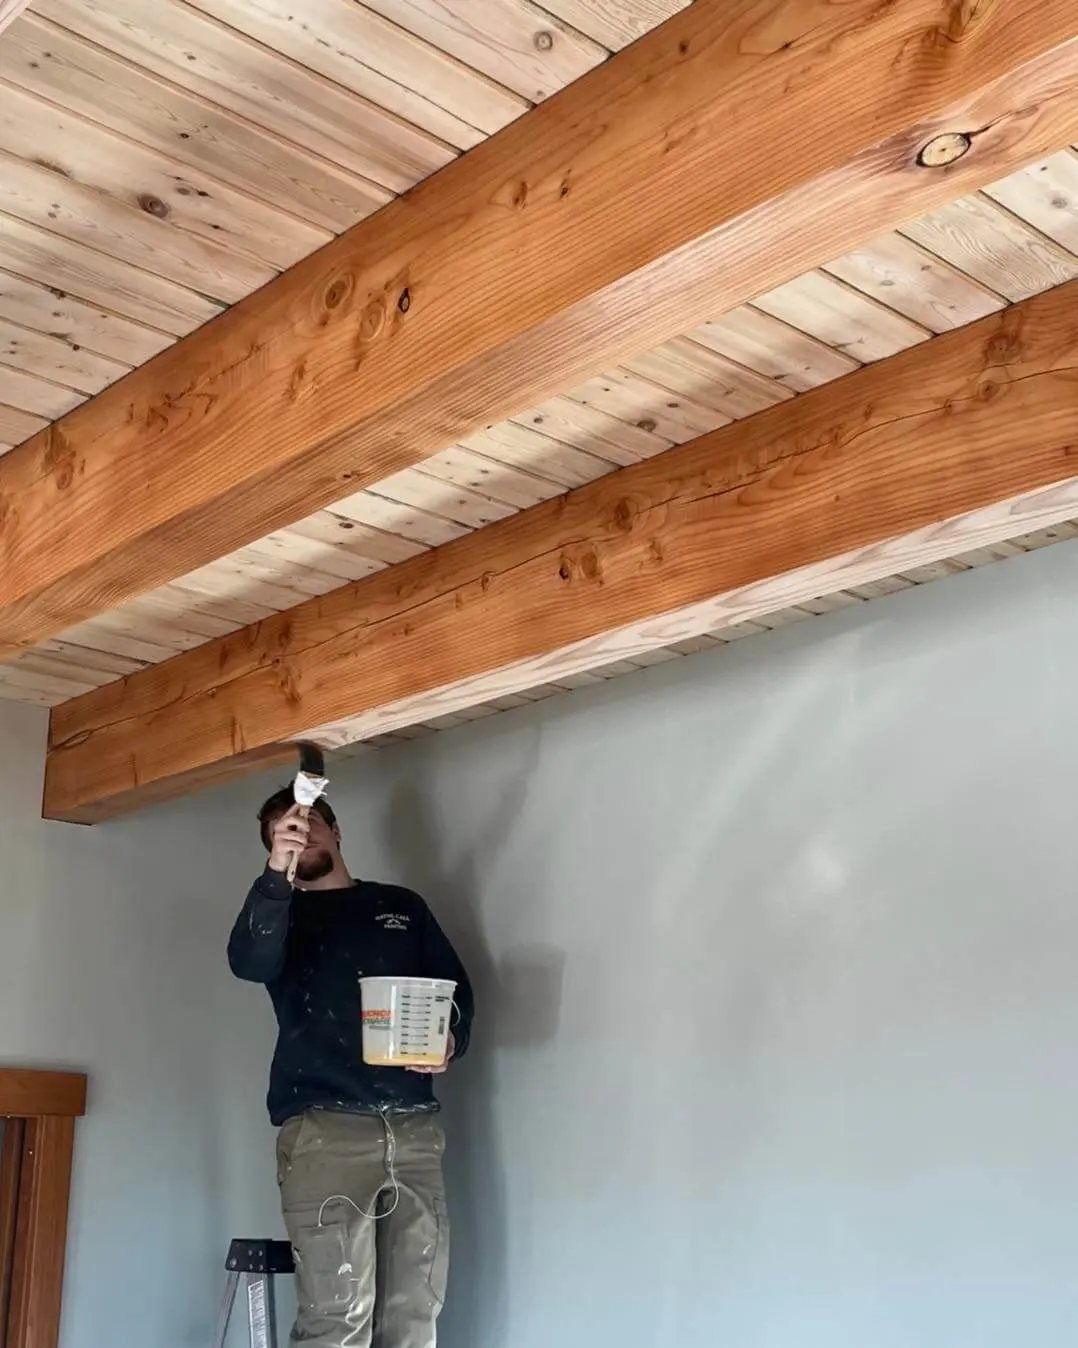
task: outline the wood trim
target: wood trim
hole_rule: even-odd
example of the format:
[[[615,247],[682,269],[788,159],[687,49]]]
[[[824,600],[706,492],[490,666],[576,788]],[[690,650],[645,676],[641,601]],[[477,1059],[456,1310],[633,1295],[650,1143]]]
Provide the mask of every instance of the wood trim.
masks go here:
[[[438,174],[0,460],[0,508],[6,558],[0,577],[0,656],[10,655],[391,474],[632,354],[686,330],[915,216],[1065,145],[1078,129],[1078,21],[1072,0],[989,0],[974,7],[940,6],[939,1],[700,0]],[[971,149],[951,163],[920,154],[945,133],[964,145],[972,127]]]
[[[0,1148],[0,1348],[12,1348],[8,1330],[14,1267],[19,1193],[26,1121],[20,1118],[7,1118],[0,1121],[3,1125],[3,1139]]]
[[[52,1115],[81,1115],[85,1113],[86,1093],[86,1079],[85,1074],[12,1068],[0,1068],[0,1116],[10,1115],[25,1117]]]
[[[55,1115],[29,1119],[25,1127],[11,1296],[7,1329],[11,1348],[54,1348],[58,1345],[66,1248],[67,1222],[75,1127],[75,1117]]]
[[[244,771],[244,756],[306,733],[329,746],[371,736],[638,653],[1071,517],[1078,511],[1074,412],[1078,361],[1078,286],[1078,280],[871,366],[447,545],[52,709],[44,808],[47,816],[87,822],[200,786],[206,775]]]

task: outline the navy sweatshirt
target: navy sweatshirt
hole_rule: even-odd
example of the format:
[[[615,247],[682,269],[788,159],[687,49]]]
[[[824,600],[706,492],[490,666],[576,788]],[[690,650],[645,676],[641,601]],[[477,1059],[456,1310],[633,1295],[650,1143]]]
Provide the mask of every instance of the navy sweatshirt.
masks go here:
[[[268,1109],[275,1126],[311,1107],[356,1112],[438,1110],[431,1076],[396,1067],[371,1067],[362,1062],[359,977],[378,975],[454,979],[458,984],[454,997],[461,1015],[452,1024],[457,1059],[467,1050],[473,1013],[473,993],[464,967],[422,898],[408,889],[364,881],[342,890],[294,891],[283,875],[267,869],[252,887],[232,931],[228,949],[230,968],[238,977],[267,985],[280,1028],[270,1074]]]

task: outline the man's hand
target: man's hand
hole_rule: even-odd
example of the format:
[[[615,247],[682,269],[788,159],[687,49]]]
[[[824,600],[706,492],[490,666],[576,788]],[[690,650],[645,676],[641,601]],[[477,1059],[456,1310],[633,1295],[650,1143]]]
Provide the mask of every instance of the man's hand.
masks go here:
[[[448,1036],[446,1056],[440,1065],[417,1065],[409,1066],[407,1070],[422,1074],[440,1074],[445,1072],[455,1052],[455,1039],[451,1031]]]
[[[271,848],[268,863],[269,868],[275,872],[284,873],[288,871],[293,855],[298,856],[306,847],[310,830],[308,818],[301,816],[299,805],[294,805],[275,822],[271,830]]]

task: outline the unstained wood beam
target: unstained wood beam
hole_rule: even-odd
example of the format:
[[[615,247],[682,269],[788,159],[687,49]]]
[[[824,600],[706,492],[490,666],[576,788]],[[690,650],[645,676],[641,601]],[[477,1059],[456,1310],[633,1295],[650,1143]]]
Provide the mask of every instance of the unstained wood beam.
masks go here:
[[[28,8],[32,0],[0,0],[0,34],[9,26]]]
[[[895,0],[701,0],[440,173],[0,460],[0,659],[202,565],[639,351],[720,313],[908,219],[1065,145],[1078,131],[1078,12],[1072,0]]]
[[[57,707],[52,712],[44,801],[47,816],[88,822],[248,770],[251,758],[305,732],[331,746],[392,729],[861,583],[1065,519],[1078,511],[1078,281],[1059,288],[607,477],[570,494]]]

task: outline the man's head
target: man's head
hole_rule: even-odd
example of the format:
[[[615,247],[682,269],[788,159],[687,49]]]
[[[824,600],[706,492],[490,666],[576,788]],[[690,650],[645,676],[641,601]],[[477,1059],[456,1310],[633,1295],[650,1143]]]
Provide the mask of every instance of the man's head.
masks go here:
[[[309,815],[310,832],[307,846],[300,857],[295,877],[302,883],[311,883],[327,876],[341,860],[339,849],[341,834],[334,811],[326,800],[320,797],[311,808]],[[273,826],[295,803],[293,787],[289,785],[280,789],[266,800],[258,811],[261,839],[268,853],[271,849],[271,837]]]

